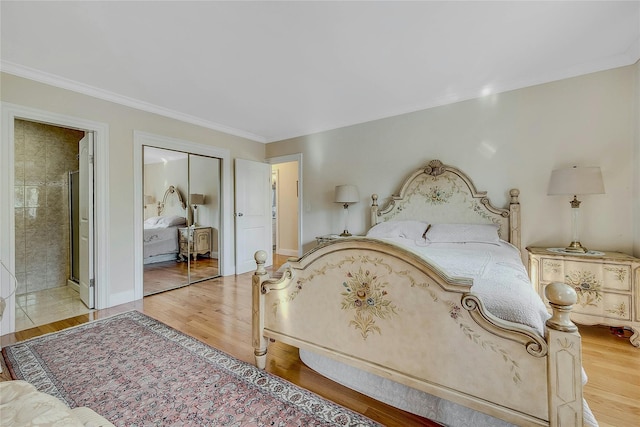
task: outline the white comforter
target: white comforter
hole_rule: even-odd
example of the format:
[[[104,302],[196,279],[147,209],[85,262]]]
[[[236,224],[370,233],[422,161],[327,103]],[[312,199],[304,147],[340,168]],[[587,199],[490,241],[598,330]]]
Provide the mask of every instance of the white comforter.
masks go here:
[[[530,326],[543,336],[546,321],[550,316],[542,300],[533,288],[525,268],[521,260],[519,251],[512,245],[503,241],[498,244],[474,243],[427,243],[423,240],[416,241],[403,238],[384,239],[405,247],[432,261],[450,276],[473,278],[472,292],[480,297],[488,311],[501,319]]]

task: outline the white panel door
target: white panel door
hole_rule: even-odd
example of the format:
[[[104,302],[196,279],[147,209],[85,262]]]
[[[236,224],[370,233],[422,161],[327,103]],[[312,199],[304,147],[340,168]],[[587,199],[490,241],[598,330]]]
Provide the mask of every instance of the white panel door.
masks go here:
[[[79,288],[80,298],[88,308],[94,308],[95,297],[94,292],[94,198],[93,190],[94,188],[93,175],[93,132],[86,132],[85,137],[80,140],[79,145],[79,265]]]
[[[266,266],[272,265],[272,239],[271,228],[272,224],[271,203],[271,165],[264,163],[240,159],[235,159],[235,224],[236,246],[236,275],[254,270],[256,266],[254,258],[255,251],[262,250],[267,251],[268,257]]]

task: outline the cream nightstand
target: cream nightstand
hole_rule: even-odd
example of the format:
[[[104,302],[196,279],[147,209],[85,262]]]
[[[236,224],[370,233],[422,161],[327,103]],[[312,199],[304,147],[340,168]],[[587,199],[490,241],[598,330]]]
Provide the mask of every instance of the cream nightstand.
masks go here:
[[[181,260],[186,260],[190,254],[195,261],[198,255],[204,255],[208,253],[211,254],[212,231],[212,227],[198,227],[192,228],[188,227],[178,228],[179,232],[179,245],[180,249],[179,256]],[[190,232],[192,235],[192,239],[188,239]]]
[[[590,325],[600,324],[615,327],[628,327],[634,331],[630,341],[635,346],[640,348],[640,259],[620,252],[599,252],[595,255],[582,255],[553,252],[546,248],[528,247],[529,257],[529,272],[532,282],[540,296],[547,302],[544,296],[544,287],[553,282],[565,282],[577,291],[578,300],[571,313],[571,318],[576,323]]]

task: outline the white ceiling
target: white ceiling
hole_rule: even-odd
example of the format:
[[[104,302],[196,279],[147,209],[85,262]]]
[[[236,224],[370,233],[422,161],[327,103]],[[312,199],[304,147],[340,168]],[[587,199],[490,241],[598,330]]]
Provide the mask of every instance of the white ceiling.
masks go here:
[[[635,63],[640,57],[640,1],[534,2],[325,2],[182,2],[174,1],[134,2],[1,2],[1,69],[11,73],[262,142],[269,142],[359,123],[513,89]]]

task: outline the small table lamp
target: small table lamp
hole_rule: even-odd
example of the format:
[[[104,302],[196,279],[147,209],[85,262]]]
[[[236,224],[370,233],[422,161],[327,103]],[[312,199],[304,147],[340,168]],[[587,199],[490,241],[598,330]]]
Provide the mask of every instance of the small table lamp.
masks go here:
[[[204,203],[204,195],[195,193],[194,194],[190,194],[189,201],[189,202],[193,207],[194,211],[193,220],[193,225],[197,227],[197,209],[198,205],[203,205]]]
[[[340,185],[335,187],[335,195],[334,202],[343,204],[345,215],[345,227],[343,233],[340,234],[340,236],[351,236],[351,234],[348,230],[348,208],[349,204],[357,203],[359,201],[359,197],[358,188],[354,185]]]
[[[579,240],[578,231],[579,208],[581,201],[577,200],[577,195],[594,194],[604,194],[604,186],[601,171],[599,167],[575,167],[559,169],[552,171],[548,189],[548,195],[574,195],[573,200],[570,202],[572,210],[572,241],[569,246],[565,248],[565,251],[583,253],[588,252],[587,248],[583,247]]]

